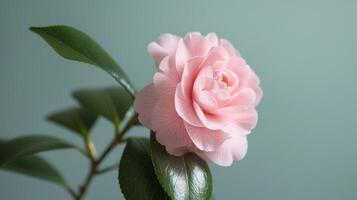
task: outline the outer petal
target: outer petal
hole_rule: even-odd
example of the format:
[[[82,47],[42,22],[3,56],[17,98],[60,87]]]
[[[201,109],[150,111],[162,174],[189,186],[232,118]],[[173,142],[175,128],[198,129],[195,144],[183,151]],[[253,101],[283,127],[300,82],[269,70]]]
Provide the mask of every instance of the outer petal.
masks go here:
[[[219,165],[224,166],[230,166],[233,162],[235,160],[239,160],[243,159],[246,154],[248,146],[247,139],[245,136],[241,136],[237,135],[227,140],[218,148],[214,151],[210,152],[205,152],[205,158]]]
[[[209,51],[213,46],[206,38],[199,33],[197,32],[190,32],[192,33],[187,33],[183,39],[184,41],[185,46],[189,54],[189,57],[198,57],[196,56],[202,57],[206,56]]]
[[[183,39],[179,41],[177,46],[176,57],[177,71],[181,74],[183,70],[185,64],[191,59],[195,57],[205,57],[208,53],[213,46],[214,48],[214,43],[213,43],[199,33],[197,32],[190,32],[192,33],[187,33]]]
[[[211,130],[204,127],[196,127],[191,125],[185,122],[185,126],[189,136],[197,148],[204,151],[213,151],[217,149],[223,142],[229,138],[228,134],[222,131],[218,130]]]
[[[263,95],[263,91],[260,86],[255,87],[254,89],[256,93],[256,100],[254,104],[255,106],[259,104],[261,100]]]
[[[209,32],[206,36],[206,39],[210,42],[212,46],[218,46],[218,38],[216,34],[217,33],[212,32],[210,34]]]
[[[155,96],[155,91],[154,86],[153,84],[149,84],[140,91],[137,95],[134,102],[134,110],[139,114],[138,118],[140,123],[141,123],[146,127],[150,129],[151,129],[151,123],[152,111],[156,101]]]
[[[170,34],[163,34],[158,38],[156,42],[151,42],[148,46],[148,51],[155,61],[156,66],[159,67],[159,65],[163,58],[169,55],[173,55],[175,53],[177,46],[177,44],[180,38],[178,36]]]
[[[165,108],[165,105],[160,103],[154,109],[154,113],[158,113],[153,116],[152,120],[153,128],[156,133],[156,138],[159,143],[167,147],[173,148],[182,147],[192,143],[190,139],[184,126],[184,122],[176,115],[172,111],[172,109]],[[159,112],[164,112],[160,115]]]
[[[190,150],[186,147],[176,147],[166,146],[165,148],[168,153],[175,156],[180,156],[188,152],[190,152]]]
[[[222,130],[229,133],[238,133],[242,135],[249,134],[251,130],[255,128],[256,124],[257,124],[258,116],[257,112],[253,106],[241,106],[237,105],[239,106],[220,108],[222,109],[218,109],[216,113],[217,115],[226,117],[227,119],[225,127],[222,127]]]
[[[258,116],[257,112],[254,108],[250,108],[250,109],[245,110],[242,112],[237,114],[235,118],[234,117],[234,121],[238,122],[241,127],[246,130],[249,131],[255,128],[256,124],[257,124]]]
[[[179,117],[175,109],[175,89],[176,83],[169,77],[159,71],[154,77],[154,81],[155,93],[157,100],[152,112],[154,113],[151,117],[151,122],[152,128],[156,133],[156,137],[159,143],[165,146],[175,147],[184,146],[192,142],[191,141],[183,124],[183,120]]]
[[[219,46],[220,46],[224,48],[225,48],[230,55],[231,56],[240,55],[240,54],[233,46],[230,42],[224,39],[220,39]]]

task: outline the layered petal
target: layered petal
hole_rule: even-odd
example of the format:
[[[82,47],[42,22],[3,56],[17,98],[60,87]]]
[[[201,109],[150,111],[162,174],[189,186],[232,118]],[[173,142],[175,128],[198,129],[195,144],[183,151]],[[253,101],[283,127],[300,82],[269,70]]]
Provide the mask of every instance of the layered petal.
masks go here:
[[[219,47],[220,46],[226,49],[230,56],[234,56],[236,55],[240,56],[240,54],[233,46],[230,42],[224,39],[220,39],[219,43]]]
[[[156,42],[151,42],[148,46],[148,51],[149,53],[153,58],[157,67],[159,67],[159,65],[163,58],[169,55],[173,55],[175,53],[179,39],[180,39],[178,36],[170,34],[163,34],[158,38]]]
[[[241,88],[237,93],[230,101],[226,106],[228,107],[232,106],[247,105],[245,106],[255,105],[257,100],[257,95],[256,91],[255,91],[251,88],[250,88],[244,87],[246,88]]]
[[[224,166],[230,166],[233,162],[235,160],[240,160],[244,158],[246,154],[248,146],[247,137],[243,136],[236,135],[235,137],[231,137],[231,138],[227,140],[214,151],[208,152],[204,152],[204,157],[209,160],[219,165]]]
[[[192,99],[185,97],[182,91],[181,86],[182,88],[181,84],[178,84],[176,89],[175,98],[175,107],[178,114],[184,121],[190,124],[198,127],[202,127],[203,125],[199,118],[198,117],[193,105]]]
[[[152,111],[154,113],[151,117],[151,127],[156,133],[156,138],[159,143],[165,146],[176,147],[181,147],[192,143],[189,137],[188,137],[186,129],[185,129],[183,120],[179,117],[175,109],[175,93],[174,86],[171,81],[168,77],[161,73],[157,73],[155,76],[155,94],[161,96],[157,100],[155,105]]]
[[[185,122],[185,126],[187,131],[190,138],[197,148],[203,151],[215,151],[225,140],[229,139],[229,134],[226,133],[220,130],[211,130],[204,127],[196,127],[191,125]]]
[[[193,106],[196,113],[200,121],[201,121],[205,128],[209,129],[214,130],[222,129],[226,124],[227,122],[227,118],[223,115],[219,115],[208,113],[209,112],[204,112],[199,105],[195,102],[193,102]]]
[[[257,124],[258,115],[255,107],[261,100],[263,94],[259,78],[229,41],[217,37],[216,33],[210,33],[204,36],[197,32],[192,32],[187,34],[182,38],[169,34],[165,34],[159,37],[157,41],[149,44],[148,51],[154,59],[158,69],[154,76],[154,81],[137,94],[134,104],[134,109],[139,113],[139,121],[145,126],[153,130],[157,141],[165,147],[167,152],[173,155],[180,156],[189,152],[194,152],[202,158],[223,166],[230,166],[233,161],[242,159],[247,151],[247,136]]]
[[[152,111],[154,107],[156,100],[155,89],[153,84],[151,83],[142,89],[137,95],[134,102],[134,108],[139,115],[138,118],[139,122],[144,126],[150,129],[152,128],[151,123]]]

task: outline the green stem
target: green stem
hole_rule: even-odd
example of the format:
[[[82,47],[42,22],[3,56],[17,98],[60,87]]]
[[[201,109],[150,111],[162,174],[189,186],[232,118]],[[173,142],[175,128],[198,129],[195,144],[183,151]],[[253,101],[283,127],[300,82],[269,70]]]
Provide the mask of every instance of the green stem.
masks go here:
[[[121,134],[115,134],[115,136],[111,142],[99,157],[100,158],[91,160],[90,169],[84,182],[81,186],[77,195],[73,191],[69,191],[69,192],[75,200],[82,200],[91,182],[95,175],[100,174],[99,172],[98,174],[98,168],[103,161],[118,144],[123,142],[122,137],[136,122],[137,115],[133,114],[130,118],[121,132]],[[107,169],[108,172],[111,169]]]
[[[100,175],[98,174],[103,174],[112,170],[114,170],[118,168],[119,164],[120,163],[116,163],[110,166],[105,167],[101,169],[98,169],[96,172],[96,174]]]

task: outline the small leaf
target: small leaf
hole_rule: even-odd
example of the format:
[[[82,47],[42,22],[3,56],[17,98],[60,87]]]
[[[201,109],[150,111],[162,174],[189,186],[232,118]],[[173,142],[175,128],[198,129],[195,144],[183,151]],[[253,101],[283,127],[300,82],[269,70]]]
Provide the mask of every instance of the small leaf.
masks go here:
[[[40,27],[30,27],[30,30],[40,35],[58,54],[67,59],[87,63],[98,67],[104,70],[108,73],[126,89],[134,98],[135,93],[132,87],[128,78],[124,72],[105,50],[88,35],[72,27],[60,25],[56,26]]]
[[[32,135],[30,136],[24,136],[10,140],[4,143],[0,147],[0,167],[5,165],[21,157],[39,152],[53,150],[58,149],[71,148],[75,148],[79,150],[83,153],[83,152],[80,148],[61,139],[56,138],[48,136],[40,135]]]
[[[29,156],[27,156],[19,158],[9,163],[1,168],[0,169],[1,169],[30,176],[37,178],[55,183],[65,188],[69,188],[67,183],[58,171],[48,162],[42,158],[38,156],[32,155]]]
[[[121,189],[124,195],[125,199],[130,200],[152,200],[161,199],[159,200],[170,199],[167,195],[163,190],[160,185],[156,177],[154,169],[151,161],[150,154],[149,143],[148,139],[141,138],[129,139],[125,148],[120,162],[119,169],[119,181]]]
[[[114,123],[114,124],[118,125],[121,120],[123,120],[127,112],[130,108],[133,102],[132,100],[121,87],[110,87],[112,88],[96,89],[91,89],[75,91],[73,95],[80,103],[84,107],[89,110],[103,116]]]
[[[83,108],[71,108],[66,110],[54,113],[48,116],[48,120],[57,124],[65,127],[81,135],[81,136],[85,138],[88,134],[91,128],[94,124],[97,118],[97,115]]]
[[[39,156],[32,155],[28,155],[28,156],[21,157],[14,160],[6,165],[0,167],[0,169],[5,170],[30,176],[51,182],[52,182],[61,186],[67,189],[69,188],[68,184],[62,176],[55,167],[54,167],[48,162],[44,159]],[[0,149],[3,149],[3,145],[7,143],[5,140],[0,139]]]
[[[159,181],[164,189],[173,200],[194,200],[199,199],[206,200],[210,200],[212,196],[212,179],[210,171],[206,162],[194,154],[186,154],[179,157],[168,154],[163,146],[157,142],[153,133],[152,132],[150,141],[151,151],[153,164]]]

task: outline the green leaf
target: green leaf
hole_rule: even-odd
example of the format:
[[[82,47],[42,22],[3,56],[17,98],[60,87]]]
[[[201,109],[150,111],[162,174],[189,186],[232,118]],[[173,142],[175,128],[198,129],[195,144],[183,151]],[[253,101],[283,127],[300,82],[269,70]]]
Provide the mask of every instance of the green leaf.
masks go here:
[[[96,89],[78,90],[73,93],[74,98],[78,100],[82,106],[91,111],[103,116],[114,123],[114,124],[118,125],[121,120],[123,120],[127,112],[130,108],[133,102],[132,100],[121,87],[112,87],[108,88],[100,89]]]
[[[105,50],[88,35],[72,27],[60,25],[55,26],[41,27],[30,27],[30,30],[40,35],[58,54],[67,59],[87,63],[98,67],[104,70],[108,73],[117,81],[134,97],[135,92],[131,85],[130,81],[124,72]]]
[[[149,143],[148,139],[141,138],[129,139],[125,148],[120,162],[119,169],[119,181],[121,189],[124,195],[125,199],[130,200],[143,200],[170,199],[167,195],[163,190],[160,185],[155,175],[155,172],[151,161],[150,154]]]
[[[65,188],[68,188],[68,184],[57,170],[56,168],[55,168],[48,162],[42,158],[38,156],[32,155],[28,156],[27,156],[19,158],[9,163],[1,168],[0,169],[22,174],[30,176],[51,182],[55,183]]]
[[[194,154],[186,154],[179,157],[170,155],[166,151],[164,147],[157,142],[153,133],[152,132],[150,141],[151,151],[153,164],[159,181],[164,189],[173,200],[194,200],[199,199],[206,200],[210,200],[212,196],[212,179],[210,171],[206,162]]]
[[[32,135],[30,136],[24,136],[13,139],[3,143],[0,147],[0,167],[5,165],[21,157],[32,154],[40,152],[58,149],[71,148],[75,148],[83,152],[80,148],[61,139],[56,138],[48,136],[40,135]]]
[[[97,115],[83,108],[69,108],[69,109],[62,111],[57,112],[52,114],[48,116],[48,120],[57,124],[65,127],[79,134],[84,138],[88,135],[91,128],[94,124],[97,118]]]

